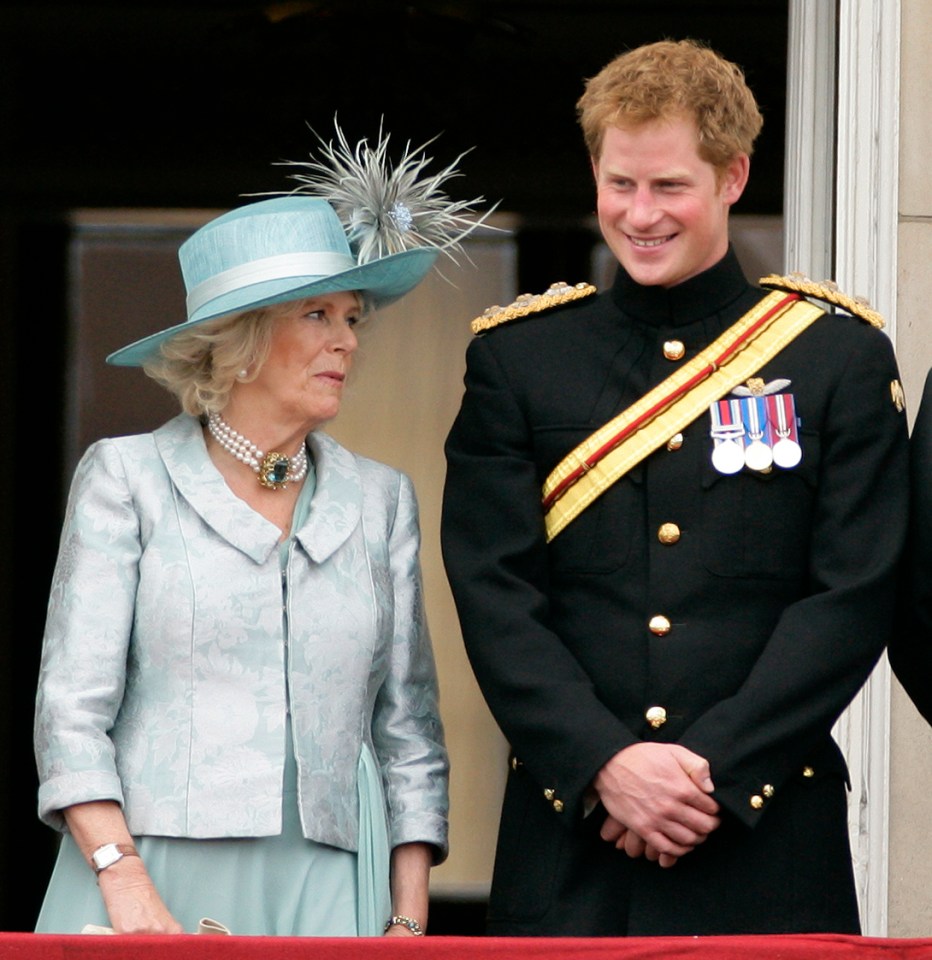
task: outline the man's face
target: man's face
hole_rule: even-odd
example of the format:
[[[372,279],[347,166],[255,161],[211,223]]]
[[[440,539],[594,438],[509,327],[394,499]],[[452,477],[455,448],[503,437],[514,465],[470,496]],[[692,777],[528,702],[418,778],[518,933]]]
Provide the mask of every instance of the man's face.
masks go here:
[[[685,117],[657,120],[634,127],[608,127],[605,132],[600,155],[593,163],[600,230],[613,254],[638,284],[668,287],[680,284],[715,264],[728,250],[728,214],[731,206],[740,196],[748,179],[749,157],[739,154],[717,178],[715,168],[699,157],[697,128],[693,119]]]

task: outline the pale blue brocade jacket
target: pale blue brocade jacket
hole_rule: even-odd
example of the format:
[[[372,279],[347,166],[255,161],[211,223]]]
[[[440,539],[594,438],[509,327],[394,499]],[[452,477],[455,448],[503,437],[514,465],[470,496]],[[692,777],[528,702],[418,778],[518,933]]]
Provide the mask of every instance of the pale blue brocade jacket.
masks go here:
[[[357,766],[363,743],[371,746],[383,773],[391,845],[416,841],[434,843],[443,857],[447,841],[447,760],[438,712],[435,669],[422,606],[417,509],[410,481],[396,470],[350,453],[322,432],[308,436],[318,477],[309,515],[291,543],[284,584],[278,555],[280,531],[232,493],[208,457],[198,420],[182,414],[150,434],[99,441],[86,452],[75,474],[51,591],[37,703],[36,748],[40,779],[39,814],[46,823],[63,830],[61,809],[78,802],[109,798],[122,802],[131,834],[195,837],[255,837],[280,833],[286,709],[290,702],[301,820],[306,838],[355,851],[358,832]],[[289,624],[290,648],[286,669],[283,603]]]

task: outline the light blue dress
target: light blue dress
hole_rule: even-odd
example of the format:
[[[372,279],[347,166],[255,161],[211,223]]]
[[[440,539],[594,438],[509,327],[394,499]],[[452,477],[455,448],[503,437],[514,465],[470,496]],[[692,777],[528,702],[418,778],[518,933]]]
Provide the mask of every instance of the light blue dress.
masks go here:
[[[236,935],[335,936],[378,936],[391,912],[389,881],[389,846],[384,797],[378,764],[364,743],[358,765],[357,787],[360,813],[358,854],[311,841],[302,836],[297,799],[297,772],[288,717],[286,728],[286,757],[283,791],[282,831],[279,836],[229,839],[193,839],[147,836],[134,839],[155,886],[172,914],[188,932],[196,931],[199,920],[206,916],[227,926]],[[36,927],[36,933],[79,933],[86,924],[110,925],[95,877],[70,835],[65,833]],[[316,482],[311,468],[296,505],[292,529],[298,529],[306,518]],[[284,577],[288,545],[287,540],[280,549]],[[287,642],[288,622],[283,625]]]

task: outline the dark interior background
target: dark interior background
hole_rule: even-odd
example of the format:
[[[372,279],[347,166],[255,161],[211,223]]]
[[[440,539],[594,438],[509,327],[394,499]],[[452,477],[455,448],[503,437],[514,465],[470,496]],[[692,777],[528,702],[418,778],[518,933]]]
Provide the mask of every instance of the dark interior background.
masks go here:
[[[397,141],[420,142],[441,134],[429,153],[444,162],[475,146],[459,165],[466,176],[450,185],[451,195],[501,200],[501,209],[519,215],[519,282],[522,289],[541,290],[555,277],[584,278],[592,239],[585,223],[594,206],[587,160],[575,122],[574,105],[585,79],[626,48],[665,37],[701,39],[743,66],[766,117],[748,189],[737,210],[746,213],[781,213],[788,0],[310,0],[306,2],[187,2],[57,3],[6,3],[0,10],[0,409],[6,444],[0,486],[0,930],[31,930],[54,856],[55,836],[36,821],[31,729],[38,654],[67,478],[63,476],[64,348],[68,334],[68,213],[80,207],[229,208],[246,193],[286,187],[285,173],[274,161],[304,158],[314,142],[307,125],[327,136],[336,114],[351,140],[375,133],[382,119]],[[433,933],[475,933],[482,905],[438,904],[431,915]]]

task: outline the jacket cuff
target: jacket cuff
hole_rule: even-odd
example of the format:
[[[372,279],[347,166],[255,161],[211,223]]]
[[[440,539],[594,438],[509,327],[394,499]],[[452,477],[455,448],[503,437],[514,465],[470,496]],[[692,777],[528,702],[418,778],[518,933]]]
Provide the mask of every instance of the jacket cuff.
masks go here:
[[[434,848],[433,866],[437,866],[446,860],[449,852],[448,831],[448,822],[446,818],[436,814],[424,813],[420,815],[411,814],[391,823],[390,840],[392,849],[405,843],[426,843]]]
[[[124,798],[121,784],[118,776],[114,773],[95,771],[87,771],[78,773],[70,773],[55,777],[41,784],[38,793],[38,812],[40,821],[60,832],[67,832],[67,826],[62,811],[75,804],[103,800],[115,801],[122,806]]]

